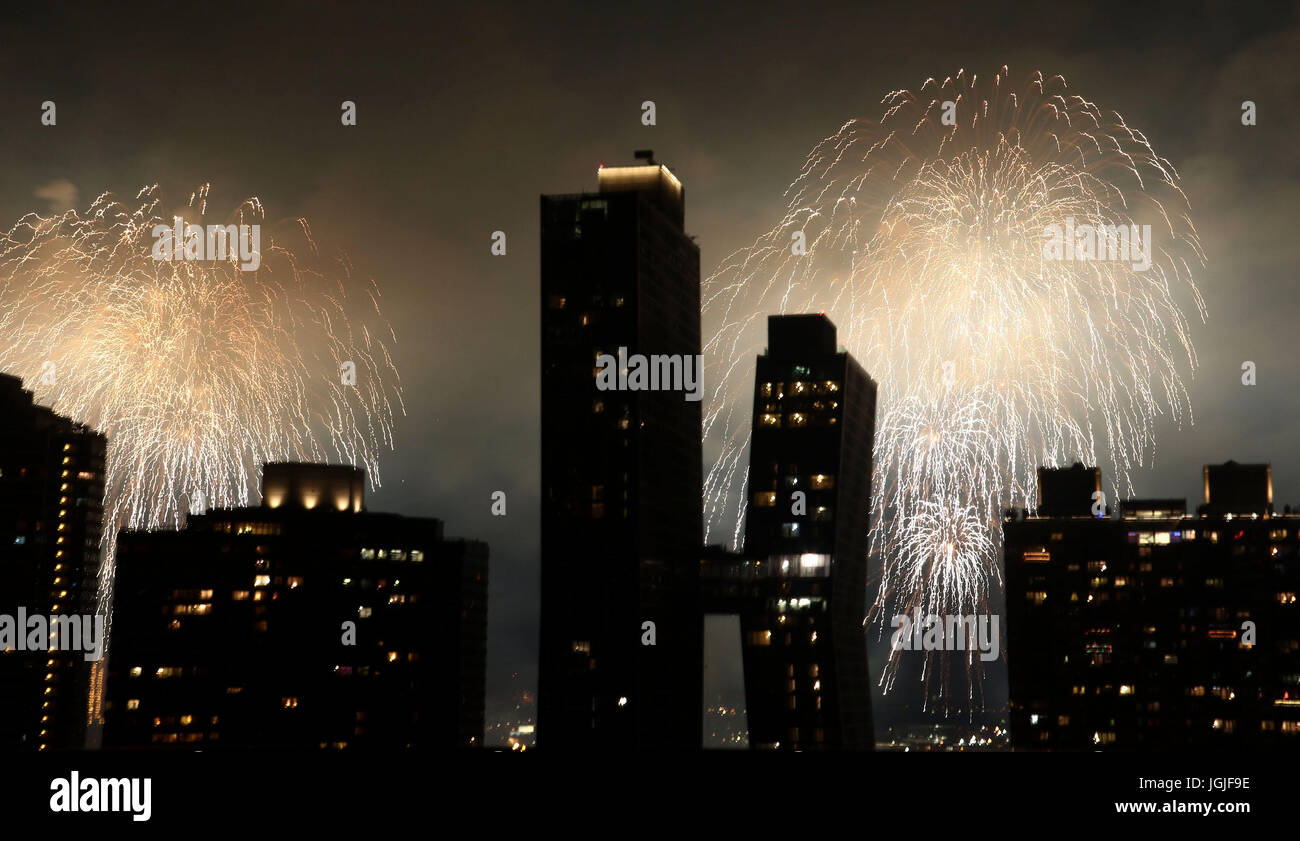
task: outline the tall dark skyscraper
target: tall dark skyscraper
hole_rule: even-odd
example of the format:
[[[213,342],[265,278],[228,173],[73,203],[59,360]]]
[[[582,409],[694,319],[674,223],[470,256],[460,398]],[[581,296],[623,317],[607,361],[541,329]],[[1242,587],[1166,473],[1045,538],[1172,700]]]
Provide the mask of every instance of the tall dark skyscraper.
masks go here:
[[[698,604],[698,558],[702,535],[701,401],[661,377],[654,388],[600,388],[601,356],[617,359],[620,376],[636,354],[695,367],[701,347],[699,249],[684,230],[684,188],[671,171],[644,152],[640,165],[599,169],[597,193],[541,197],[542,414],[541,637],[537,735],[539,747],[699,747],[701,728],[702,619]]]
[[[478,747],[483,743],[486,642],[487,546],[479,542],[444,539],[442,521],[364,511],[364,472],[356,467],[307,464],[267,464],[264,469],[262,506],[215,510],[190,518],[184,531],[126,533],[119,536],[112,654],[107,684],[105,747],[216,748]]]
[[[864,619],[876,385],[852,357],[836,348],[836,327],[822,315],[769,316],[769,345],[757,362],[743,559],[706,560],[708,610],[740,613],[750,744],[754,747],[797,749],[838,748],[871,749],[874,738]]]
[[[27,616],[90,616],[95,614],[101,558],[99,544],[102,527],[106,446],[105,436],[35,404],[18,378],[0,374],[0,615],[16,618],[21,608]],[[100,673],[100,664],[86,661],[84,651],[60,650],[32,651],[19,644],[0,645],[0,749],[83,748],[89,720],[97,716],[97,692],[94,705],[89,705],[89,686]]]
[[[1092,515],[1089,501],[1101,478],[1095,467],[1040,471],[1040,516],[1016,516],[1004,523],[1011,736],[1016,749],[1171,749],[1183,747],[1281,747],[1300,744],[1300,607],[1300,514],[1273,512],[1270,466],[1228,463],[1204,468],[1204,501],[1191,516],[1183,499],[1132,499],[1123,501],[1118,518]]]

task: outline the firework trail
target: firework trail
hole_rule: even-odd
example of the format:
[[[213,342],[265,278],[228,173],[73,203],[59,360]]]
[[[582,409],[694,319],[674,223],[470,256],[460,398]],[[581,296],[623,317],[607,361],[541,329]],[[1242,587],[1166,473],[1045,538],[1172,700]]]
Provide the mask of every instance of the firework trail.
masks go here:
[[[171,226],[155,186],[141,189],[132,208],[103,193],[84,214],[73,210],[49,217],[29,213],[0,238],[0,369],[22,377],[41,403],[105,433],[109,440],[99,610],[109,616],[115,539],[120,530],[179,528],[186,513],[247,504],[261,464],[276,460],[327,460],[364,466],[377,486],[379,451],[392,446],[393,407],[402,408],[400,384],[385,342],[396,339],[378,313],[378,293],[372,281],[358,283],[345,257],[322,258],[304,220],[293,220],[263,238],[258,270],[245,272],[234,259],[166,262],[153,259],[154,225]],[[208,188],[203,185],[180,214],[190,224],[205,224]],[[228,223],[262,225],[263,208],[255,197],[240,204]],[[342,363],[355,364],[355,385],[343,384]],[[40,376],[47,363],[53,363],[51,384]]]
[[[991,80],[958,74],[884,97],[879,121],[850,121],[814,148],[790,189],[782,222],[724,261],[705,282],[706,382],[716,383],[705,418],[705,435],[717,456],[704,486],[707,530],[741,542],[754,356],[762,351],[767,314],[823,312],[836,323],[845,344],[879,383],[870,552],[881,568],[870,618],[882,633],[893,614],[987,614],[991,591],[1000,587],[1001,519],[1007,505],[1035,507],[1037,466],[1108,461],[1112,498],[1131,489],[1129,473],[1152,456],[1154,419],[1165,414],[1181,424],[1192,410],[1179,372],[1197,366],[1182,305],[1189,300],[1203,320],[1206,313],[1192,273],[1205,262],[1176,172],[1124,118],[1067,91],[1064,79],[1034,74],[1022,88],[1012,88],[1005,67]],[[1049,259],[1043,246],[1048,228],[1126,226],[1151,225],[1150,261]],[[980,660],[972,654],[934,652],[926,662],[921,680],[945,696],[951,669],[970,685],[964,703],[982,704]],[[897,675],[899,651],[884,667],[881,683],[889,692]],[[800,232],[806,240],[805,254],[791,244]]]

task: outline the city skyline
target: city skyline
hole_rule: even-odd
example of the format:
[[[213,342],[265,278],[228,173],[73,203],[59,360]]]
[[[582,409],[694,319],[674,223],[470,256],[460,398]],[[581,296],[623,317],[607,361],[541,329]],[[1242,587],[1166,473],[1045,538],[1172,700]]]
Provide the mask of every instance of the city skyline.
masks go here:
[[[691,232],[699,238],[703,274],[780,219],[783,193],[809,148],[853,116],[873,115],[883,94],[956,70],[1061,73],[1077,88],[1125,114],[1179,167],[1209,259],[1203,283],[1210,321],[1193,327],[1200,364],[1189,394],[1197,425],[1159,428],[1154,467],[1133,472],[1137,494],[1194,496],[1196,467],[1207,460],[1270,461],[1277,467],[1279,503],[1300,503],[1300,450],[1274,418],[1293,416],[1300,380],[1289,360],[1287,208],[1295,205],[1294,115],[1281,105],[1295,94],[1295,78],[1267,70],[1290,55],[1297,39],[1294,10],[1282,6],[1192,19],[1177,28],[1152,11],[1129,12],[1130,29],[1113,32],[1104,10],[1078,3],[1064,11],[1077,22],[1046,39],[1031,19],[1000,22],[954,5],[941,26],[900,10],[847,11],[821,45],[790,44],[783,18],[706,11],[656,22],[616,9],[599,16],[449,9],[431,47],[381,15],[344,33],[274,10],[231,51],[188,61],[183,46],[153,39],[152,25],[109,21],[94,36],[69,34],[75,64],[38,41],[14,44],[0,88],[8,113],[21,116],[3,138],[6,156],[26,163],[0,180],[0,214],[11,224],[33,208],[47,213],[70,201],[82,210],[105,188],[123,194],[159,180],[176,196],[207,180],[224,207],[255,194],[287,215],[306,215],[327,242],[340,244],[378,284],[398,338],[394,351],[408,399],[407,414],[396,419],[396,448],[380,454],[386,480],[372,496],[378,507],[403,513],[437,512],[494,549],[490,682],[493,705],[509,711],[515,672],[535,679],[538,446],[536,348],[537,195],[587,189],[598,164],[626,162],[632,149],[653,148],[691,186]],[[241,121],[212,121],[210,111],[160,97],[157,76],[118,60],[119,48],[150,53],[184,68],[195,91],[263,90],[242,104]],[[345,54],[363,38],[388,46],[389,64],[308,70],[316,50]],[[359,103],[357,133],[326,137],[345,98]],[[39,126],[39,102],[59,101],[59,126]],[[1259,102],[1259,125],[1240,126],[1240,102]],[[731,31],[731,55],[722,59],[707,31]],[[626,52],[598,34],[641,32]],[[1246,359],[1259,367],[1253,391],[1240,383]],[[657,125],[641,124],[641,103],[657,102]],[[494,491],[507,493],[508,515],[490,513]],[[492,232],[507,233],[507,254],[491,255]],[[520,154],[519,127],[527,126],[535,152]],[[504,55],[503,63],[481,68],[475,55]],[[303,126],[321,126],[315,143],[302,144]],[[521,45],[506,55],[494,46],[505,37]],[[49,23],[48,13],[33,9],[30,24]],[[285,45],[284,30],[309,36]],[[411,77],[430,81],[412,92]]]

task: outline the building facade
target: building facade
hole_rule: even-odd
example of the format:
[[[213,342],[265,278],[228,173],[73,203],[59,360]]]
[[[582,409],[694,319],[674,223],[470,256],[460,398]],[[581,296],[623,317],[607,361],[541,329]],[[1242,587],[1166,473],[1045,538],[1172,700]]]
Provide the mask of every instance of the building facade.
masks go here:
[[[812,749],[825,748],[872,749],[874,737],[865,629],[867,563],[876,385],[852,357],[837,350],[835,326],[822,315],[770,316],[768,351],[757,359],[743,557],[707,557],[702,568],[709,612],[739,612],[750,745],[756,748]]]
[[[1262,748],[1300,745],[1300,516],[1273,512],[1270,467],[1229,463],[1204,469],[1204,500],[1193,516],[1182,499],[1132,499],[1123,501],[1117,518],[1092,515],[1085,492],[1099,485],[1049,473],[1040,504],[1055,513],[1039,516],[1014,515],[1004,524],[1011,735],[1015,749],[1156,749],[1185,747]],[[1066,499],[1052,494],[1072,488]]]
[[[636,166],[600,168],[597,193],[541,197],[541,482],[541,604],[537,744],[543,748],[699,748],[701,736],[702,619],[698,603],[698,554],[702,539],[701,401],[699,392],[700,316],[699,249],[684,229],[684,188],[672,172],[645,152]],[[639,382],[628,373],[638,357],[664,363],[662,381]],[[618,367],[613,382],[602,378],[602,359]]]
[[[36,404],[16,377],[0,374],[0,616],[18,618],[20,609],[27,617],[64,617],[96,615],[101,561],[100,538],[103,525],[106,437]],[[98,717],[98,694],[89,691],[103,664],[86,660],[84,650],[65,650],[46,634],[47,651],[30,651],[26,640],[0,640],[0,750],[84,748],[88,724]],[[26,635],[29,627],[14,627],[15,632]]]
[[[268,464],[264,468],[262,505],[191,516],[184,531],[127,533],[119,535],[112,652],[107,683],[105,748],[258,748],[477,747],[483,743],[488,557],[485,543],[444,539],[442,521],[365,511],[363,470],[347,466]]]

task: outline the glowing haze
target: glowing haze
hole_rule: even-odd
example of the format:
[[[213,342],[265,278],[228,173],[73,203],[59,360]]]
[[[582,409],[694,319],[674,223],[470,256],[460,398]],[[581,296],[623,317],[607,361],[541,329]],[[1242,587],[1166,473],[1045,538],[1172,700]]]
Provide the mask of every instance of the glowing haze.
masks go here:
[[[894,614],[987,614],[992,589],[1000,586],[1001,519],[1006,506],[1036,506],[1036,467],[1081,462],[1107,465],[1110,500],[1131,492],[1130,471],[1150,461],[1156,418],[1191,421],[1191,406],[1181,377],[1197,367],[1185,311],[1206,312],[1192,275],[1205,262],[1177,173],[1125,119],[1069,92],[1064,79],[1036,74],[1014,87],[1004,66],[996,76],[957,75],[886,95],[878,119],[851,120],[813,149],[789,190],[783,219],[749,246],[727,257],[705,282],[706,383],[711,392],[704,427],[722,453],[705,478],[707,535],[739,544],[742,528],[755,356],[762,352],[768,314],[823,312],[837,325],[841,340],[878,383],[871,551],[881,573],[869,619],[884,633]],[[1063,255],[1045,247],[1050,231],[1128,230],[1150,224],[1150,260],[1108,259],[1083,247]],[[922,676],[946,701],[981,706],[981,660],[972,652],[930,652]],[[894,684],[901,652],[894,652],[881,674],[886,693]],[[950,677],[964,675],[965,699],[950,698]]]
[[[378,453],[392,446],[394,410],[402,408],[400,384],[386,344],[396,340],[379,312],[377,287],[353,277],[346,256],[322,257],[304,219],[267,227],[258,271],[243,271],[235,260],[169,261],[155,260],[153,227],[173,223],[154,186],[141,189],[131,207],[104,193],[84,213],[72,210],[46,217],[29,213],[0,237],[0,370],[21,376],[38,402],[106,434],[109,440],[101,581],[102,612],[108,613],[115,540],[118,530],[180,527],[187,512],[247,504],[255,492],[261,463],[280,460],[340,461],[367,468],[372,483],[379,484]],[[242,202],[228,221],[237,225],[264,225],[264,210],[256,197]],[[204,184],[176,214],[197,225],[205,222],[208,187]],[[344,362],[354,365],[356,384],[344,383]]]

